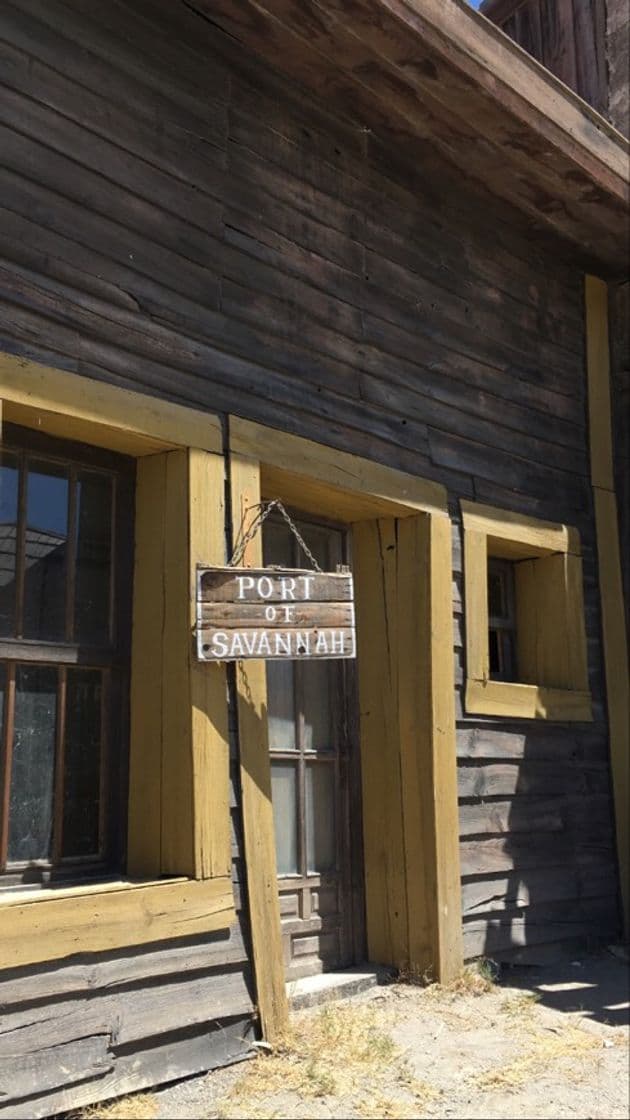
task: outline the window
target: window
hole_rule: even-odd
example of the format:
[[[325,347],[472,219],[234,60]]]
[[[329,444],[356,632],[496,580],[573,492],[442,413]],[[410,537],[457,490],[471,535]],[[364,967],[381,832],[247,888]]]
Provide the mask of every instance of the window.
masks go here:
[[[488,630],[489,650],[489,674],[491,679],[500,680],[516,680],[515,646],[516,634],[514,577],[513,565],[508,561],[503,561],[490,558],[488,562],[488,604],[489,626]]]
[[[127,723],[124,700],[128,687],[133,462],[121,456],[57,440],[5,424],[0,462],[0,724],[2,728],[2,786],[0,848],[0,874],[5,885],[40,884],[119,871],[123,856],[122,795]]]
[[[592,717],[588,680],[579,534],[574,529],[463,501],[467,681],[466,685],[466,711],[473,713],[528,718],[589,721]]]
[[[0,874],[3,885],[34,880],[33,888],[0,890],[0,944],[5,965],[13,967],[63,959],[78,952],[98,952],[228,928],[234,920],[229,815],[229,742],[224,669],[203,673],[193,657],[195,567],[199,563],[224,563],[224,459],[220,420],[210,414],[0,353],[0,434],[8,471],[1,476],[0,547],[0,679],[0,777],[10,810],[9,748],[13,749],[17,669],[23,665],[54,669],[54,724],[55,767],[47,796],[54,799],[63,777],[61,744],[75,757],[75,742],[90,742],[67,680],[87,681],[76,673],[91,670],[100,677],[99,800],[99,853],[57,857],[64,836],[51,809],[50,857]],[[54,628],[60,638],[27,637],[16,628],[24,615],[27,465],[32,460],[63,467],[68,493],[66,539],[59,541],[42,582],[46,607],[35,612],[43,629]],[[101,529],[87,531],[81,516],[81,486],[98,476],[112,479],[112,504],[83,503]],[[46,616],[55,578],[64,600],[62,634],[58,618]],[[109,541],[108,583],[103,578],[102,540]],[[130,712],[128,763],[125,757],[127,708]],[[131,634],[131,681],[127,683],[129,630]],[[9,816],[0,802],[0,822],[8,829]],[[112,537],[101,530],[110,510]],[[60,820],[64,797],[52,801]],[[98,721],[93,712],[86,725],[95,729]],[[71,704],[80,730],[73,732]],[[131,569],[133,516],[133,577]]]

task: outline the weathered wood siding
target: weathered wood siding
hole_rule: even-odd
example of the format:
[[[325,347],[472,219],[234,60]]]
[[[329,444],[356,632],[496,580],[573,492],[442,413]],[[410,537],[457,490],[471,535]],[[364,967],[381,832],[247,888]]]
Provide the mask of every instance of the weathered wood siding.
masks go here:
[[[600,646],[600,625],[586,433],[582,277],[562,264],[558,246],[538,243],[512,213],[456,176],[427,180],[419,154],[403,152],[272,77],[184,5],[153,0],[18,0],[0,11],[0,213],[0,348],[88,376],[214,411],[229,411],[447,484],[452,501],[455,574],[454,629],[457,665],[465,940],[468,955],[538,953],[577,937],[614,936],[618,918]],[[232,1022],[236,1038],[252,1005],[242,936],[237,929],[226,944],[216,937],[188,947],[129,953],[0,979],[6,1053],[23,1025],[40,1053],[36,1072],[10,1076],[11,1092],[50,1092],[50,1108],[68,1103],[58,1084],[77,1078],[72,1100],[93,1099],[112,1086],[127,1088],[126,1071],[145,1068],[156,1081],[175,1068],[210,1065],[224,1056],[203,1021]],[[464,717],[460,697],[463,671],[460,497],[576,524],[582,533],[594,725],[523,724]],[[81,1040],[83,1050],[62,1063],[58,1047]]]
[[[606,52],[608,71],[608,115],[613,124],[627,137],[630,135],[630,7],[625,0],[607,0]]]
[[[629,92],[628,87],[630,10],[626,0],[485,0],[480,10],[515,41],[616,126],[624,135],[628,135]]]
[[[236,746],[233,735],[231,796],[233,872],[237,921],[229,930],[175,941],[95,955],[85,954],[48,965],[0,970],[0,1116],[28,1120],[197,1073],[245,1058],[255,1034],[255,1007],[243,869]]]

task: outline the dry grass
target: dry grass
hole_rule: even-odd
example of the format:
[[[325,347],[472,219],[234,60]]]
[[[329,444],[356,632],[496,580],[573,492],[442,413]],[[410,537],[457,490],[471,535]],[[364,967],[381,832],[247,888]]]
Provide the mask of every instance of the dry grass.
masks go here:
[[[501,1010],[507,1015],[512,1018],[520,1019],[530,1017],[542,997],[536,992],[524,992],[514,996],[510,996],[504,999],[501,1004]]]
[[[151,1094],[145,1093],[139,1093],[118,1098],[114,1100],[84,1107],[73,1111],[68,1114],[70,1120],[154,1120],[157,1114],[157,1102]]]
[[[381,1117],[391,1120],[408,1120],[419,1115],[427,1102],[438,1095],[432,1087],[411,1077],[404,1055],[385,1032],[387,1015],[382,1005],[334,1005],[296,1020],[272,1053],[262,1054],[246,1068],[243,1076],[217,1108],[218,1120],[234,1120],[244,1117],[267,1120],[287,1114],[288,1100],[341,1099],[350,1104],[353,1114],[368,1120]]]
[[[456,978],[447,984],[431,984],[427,990],[427,995],[432,998],[438,998],[445,995],[452,996],[481,996],[496,991],[494,975],[491,965],[483,960],[472,965],[466,966]]]
[[[571,1025],[565,1027],[538,1029],[532,1032],[528,1027],[526,1051],[518,1058],[475,1077],[475,1086],[482,1091],[514,1089],[522,1086],[537,1078],[557,1062],[564,1059],[573,1059],[581,1064],[587,1056],[594,1057],[596,1052],[601,1052],[602,1044],[601,1039]]]

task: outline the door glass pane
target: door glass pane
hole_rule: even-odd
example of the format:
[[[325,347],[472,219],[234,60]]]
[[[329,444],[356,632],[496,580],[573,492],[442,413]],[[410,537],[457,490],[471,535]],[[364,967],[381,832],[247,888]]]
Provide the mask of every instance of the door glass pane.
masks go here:
[[[267,693],[269,746],[271,750],[293,750],[297,747],[294,708],[294,664],[289,661],[279,661],[275,662],[267,662],[266,668],[267,678]]]
[[[100,789],[102,674],[93,670],[68,670],[66,692],[62,857],[72,857],[97,854],[99,845],[99,813]]]
[[[277,865],[278,875],[296,874],[298,870],[297,835],[297,798],[296,769],[294,765],[275,762],[271,767],[273,809],[275,830]]]
[[[343,563],[342,535],[340,531],[323,526],[318,526],[307,523],[299,523],[299,530],[306,544],[323,570],[335,571],[337,565]],[[311,568],[312,564],[298,545],[298,566]]]
[[[305,812],[307,871],[312,872],[321,872],[335,868],[335,780],[334,765],[325,763],[311,764],[306,767]]]
[[[68,505],[69,483],[66,470],[53,464],[30,462],[27,479],[26,536],[24,618],[24,637],[46,640],[63,639],[65,635],[65,585],[68,527]]]
[[[13,635],[15,623],[15,577],[18,510],[18,465],[17,458],[6,453],[0,455],[0,635]]]
[[[293,750],[297,747],[294,708],[294,691],[295,685],[294,664],[289,661],[268,662],[266,667],[267,683],[269,745],[271,750]],[[265,565],[279,565],[292,568],[292,536],[286,523],[268,520],[265,524],[263,532],[263,560]]]
[[[334,662],[318,661],[306,661],[301,664],[302,676],[304,723],[304,749],[309,750],[333,750],[335,745],[333,732],[332,706],[332,691],[335,685],[335,677],[339,670]]]
[[[75,611],[75,640],[106,644],[109,638],[111,545],[112,525],[112,481],[110,477],[93,472],[80,472],[77,479],[77,525]]]
[[[294,567],[292,541],[294,539],[286,522],[282,521],[267,520],[264,525],[263,534],[263,565],[276,565],[290,568]]]
[[[53,817],[52,805],[53,799],[57,705],[57,670],[42,666],[18,666],[16,670],[16,684],[13,747],[10,794],[8,856],[9,862],[44,860],[50,858],[51,852]]]

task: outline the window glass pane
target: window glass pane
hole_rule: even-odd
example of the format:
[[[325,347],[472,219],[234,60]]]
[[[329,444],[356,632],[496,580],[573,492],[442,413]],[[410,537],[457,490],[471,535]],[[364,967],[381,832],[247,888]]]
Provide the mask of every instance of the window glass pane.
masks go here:
[[[297,748],[294,709],[294,664],[290,661],[266,662],[269,746],[271,750],[292,750]]]
[[[341,533],[332,529],[299,522],[298,528],[306,544],[323,570],[335,570],[336,566],[342,562]],[[305,554],[300,546],[298,549],[298,567],[312,568],[312,563]]]
[[[68,529],[68,504],[69,484],[67,471],[58,465],[41,462],[30,462],[27,479],[25,583],[24,610],[24,637],[46,640],[64,639],[65,635],[65,583]]]
[[[503,618],[507,616],[507,608],[505,590],[505,578],[502,572],[495,570],[489,570],[488,575],[488,608],[490,617]]]
[[[8,857],[10,862],[44,860],[50,858],[52,840],[56,718],[57,714],[57,670],[48,666],[17,666],[9,815]]]
[[[313,660],[303,662],[301,666],[303,695],[304,721],[304,749],[309,750],[333,750],[335,745],[333,729],[332,708],[332,690],[335,685],[335,677],[339,670],[335,664],[330,662]]]
[[[277,867],[279,875],[297,874],[298,870],[297,837],[297,800],[296,769],[294,765],[276,762],[271,765],[272,793],[276,845]]]
[[[67,670],[66,700],[62,850],[62,857],[74,857],[98,853],[99,833],[102,674],[93,670]]]
[[[335,795],[334,765],[325,763],[309,764],[306,769],[305,810],[307,868],[309,872],[320,872],[333,869],[335,865]]]
[[[106,643],[109,637],[110,585],[112,519],[112,481],[110,477],[93,472],[80,472],[77,479],[77,529],[75,607],[75,640]]]
[[[495,675],[502,672],[501,652],[499,636],[499,632],[495,629],[489,629],[489,670],[491,674]]]
[[[294,567],[292,542],[293,537],[286,522],[282,521],[268,520],[264,523],[263,534],[263,565],[276,565],[290,568]]]
[[[0,455],[0,635],[13,635],[15,624],[15,582],[18,504],[18,462],[16,457],[5,453]]]

